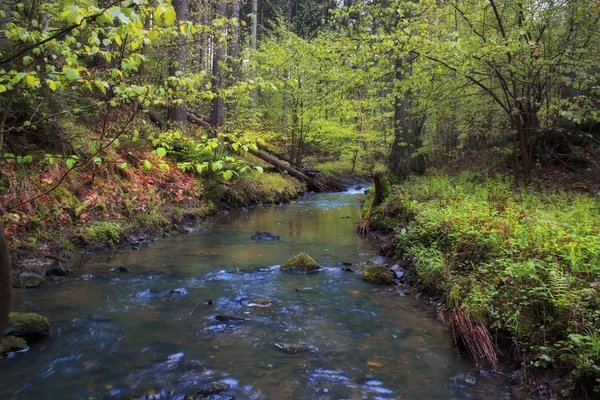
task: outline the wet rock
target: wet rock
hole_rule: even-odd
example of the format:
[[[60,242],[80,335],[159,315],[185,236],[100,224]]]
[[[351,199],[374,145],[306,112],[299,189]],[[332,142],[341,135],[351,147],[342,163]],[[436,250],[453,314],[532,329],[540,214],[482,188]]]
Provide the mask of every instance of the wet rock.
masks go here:
[[[396,264],[390,268],[391,270],[394,274],[396,278],[397,279],[401,279],[405,274],[405,270],[397,264]]]
[[[349,267],[354,265],[353,263],[349,262],[342,262],[342,264],[341,262],[342,266],[346,266]]]
[[[15,336],[37,334],[47,334],[50,330],[50,322],[44,317],[35,313],[26,313],[12,312],[9,316],[8,324],[5,332]]]
[[[169,291],[170,294],[177,294],[186,295],[188,293],[186,289],[184,288],[174,288]]]
[[[217,315],[216,314],[215,319],[219,321],[234,322],[244,322],[246,321],[245,318],[231,315],[224,314],[222,315]]]
[[[27,351],[29,348],[26,341],[22,338],[14,336],[4,336],[1,351],[2,355],[3,354],[10,352]]]
[[[346,266],[345,264],[342,268],[342,271],[347,272],[355,272],[355,270],[350,266]]]
[[[363,280],[373,283],[378,284],[391,284],[395,283],[395,281],[392,272],[388,268],[383,265],[375,265],[367,264],[365,267],[361,276]]]
[[[68,275],[68,271],[66,270],[65,270],[63,262],[58,260],[55,260],[48,271],[46,273],[47,276],[56,276],[63,277]]]
[[[110,318],[99,315],[97,315],[91,314],[87,319],[92,322],[99,323],[107,323],[112,321],[112,319]]]
[[[310,287],[305,287],[303,288],[295,288],[296,292],[314,292],[315,290],[314,288]]]
[[[312,346],[307,345],[302,343],[275,343],[275,346],[284,352],[294,354],[302,352],[306,352],[315,350],[316,349]]]
[[[250,298],[247,304],[248,307],[255,307],[264,308],[269,307],[274,303],[274,299],[271,298],[261,297]]]
[[[470,385],[474,385],[477,383],[477,379],[479,374],[478,372],[467,372],[467,373],[456,375],[454,379],[457,381],[469,384]]]
[[[319,270],[319,266],[314,259],[305,253],[301,253],[287,260],[280,268],[285,271],[290,271],[313,272]]]
[[[18,287],[25,288],[38,288],[44,285],[45,281],[44,277],[39,274],[30,272],[24,272],[20,274],[18,279],[19,283]]]
[[[280,237],[271,233],[267,232],[262,232],[258,231],[254,234],[256,235],[251,236],[251,240],[273,241],[279,240],[281,238]]]
[[[385,264],[385,257],[379,255],[375,257],[370,261],[370,264],[375,265],[381,265]]]
[[[130,269],[124,266],[119,266],[115,268],[112,268],[111,270],[112,272],[121,273],[127,273],[131,270]]]
[[[230,385],[226,383],[220,382],[213,382],[203,387],[197,392],[196,397],[192,397],[192,399],[199,399],[206,398],[200,396],[208,396],[217,394],[229,389]]]

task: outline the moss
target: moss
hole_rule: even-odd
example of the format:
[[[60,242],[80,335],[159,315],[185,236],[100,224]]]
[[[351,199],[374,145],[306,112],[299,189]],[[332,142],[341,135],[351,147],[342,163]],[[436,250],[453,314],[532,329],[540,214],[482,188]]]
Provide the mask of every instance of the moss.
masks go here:
[[[35,313],[25,313],[13,312],[9,314],[8,331],[13,335],[36,334],[47,334],[50,329],[50,322],[44,317]]]
[[[28,348],[27,342],[22,338],[14,336],[5,336],[3,340],[2,346],[1,353],[20,351],[27,350]]]
[[[313,272],[319,269],[319,266],[315,260],[306,253],[301,253],[287,260],[280,268],[283,270],[291,271],[292,270],[297,270],[305,272]]]
[[[107,242],[111,245],[114,245],[119,239],[123,231],[123,227],[117,222],[112,222],[106,221],[96,223],[86,227],[80,237],[87,243]]]
[[[392,272],[388,268],[383,265],[374,265],[368,264],[363,271],[362,275],[362,279],[369,282],[377,284],[391,284],[395,283],[395,281]]]

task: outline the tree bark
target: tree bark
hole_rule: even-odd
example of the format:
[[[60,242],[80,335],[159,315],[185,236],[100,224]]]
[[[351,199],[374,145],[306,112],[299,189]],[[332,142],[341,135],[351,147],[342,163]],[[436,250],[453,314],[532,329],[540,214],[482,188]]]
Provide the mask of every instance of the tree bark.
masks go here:
[[[211,122],[212,127],[217,131],[224,125],[225,119],[224,101],[223,97],[219,94],[219,90],[222,86],[223,80],[223,71],[220,64],[224,57],[225,53],[225,43],[219,39],[224,33],[222,28],[220,28],[216,38],[213,39],[214,46],[214,50],[212,70],[212,88],[214,95],[212,103]],[[216,16],[217,18],[221,18],[225,16],[226,6],[224,0],[219,0],[217,5]]]
[[[177,37],[175,45],[171,50],[169,64],[169,76],[174,77],[186,72],[187,62],[187,40],[184,34],[179,33]],[[184,96],[177,94],[168,109],[168,124],[170,128],[174,128],[185,129],[187,125],[187,116]],[[177,22],[184,22],[188,21],[188,0],[173,0],[172,3],[177,15]],[[173,83],[172,87],[176,94],[180,90],[179,85]]]
[[[257,45],[257,24],[258,14],[257,16],[258,10],[258,0],[252,0],[252,27],[251,34],[252,36],[251,41],[251,45],[253,49],[256,49]]]
[[[2,347],[2,343],[5,329],[8,323],[10,308],[12,285],[12,273],[10,264],[8,247],[4,232],[2,221],[0,219],[0,350]]]

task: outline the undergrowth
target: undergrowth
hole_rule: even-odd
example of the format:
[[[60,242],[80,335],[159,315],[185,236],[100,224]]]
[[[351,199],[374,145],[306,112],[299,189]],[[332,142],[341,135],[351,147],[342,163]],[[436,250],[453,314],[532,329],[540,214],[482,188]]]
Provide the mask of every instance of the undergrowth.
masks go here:
[[[484,327],[493,334],[498,343],[510,346],[523,366],[533,369],[554,368],[565,372],[565,396],[581,389],[600,392],[600,300],[598,296],[600,265],[600,199],[550,190],[536,191],[525,188],[514,190],[510,178],[504,176],[488,177],[482,174],[465,172],[457,176],[435,176],[412,178],[393,188],[384,203],[373,207],[373,197],[365,203],[363,212],[370,217],[371,226],[393,228],[396,234],[399,251],[413,262],[419,284],[445,295],[446,303],[443,311],[450,321],[467,321],[474,327]],[[475,356],[482,350],[471,347],[471,353]]]

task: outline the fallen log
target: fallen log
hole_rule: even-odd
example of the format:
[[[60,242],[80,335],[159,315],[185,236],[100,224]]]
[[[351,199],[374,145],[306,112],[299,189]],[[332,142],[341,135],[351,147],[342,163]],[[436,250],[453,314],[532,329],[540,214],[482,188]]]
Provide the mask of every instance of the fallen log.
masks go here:
[[[303,173],[272,157],[264,152],[257,150],[249,149],[249,153],[274,166],[289,173],[290,175],[303,181],[307,184],[310,189],[318,191],[323,191],[332,190],[328,186],[321,183]]]

